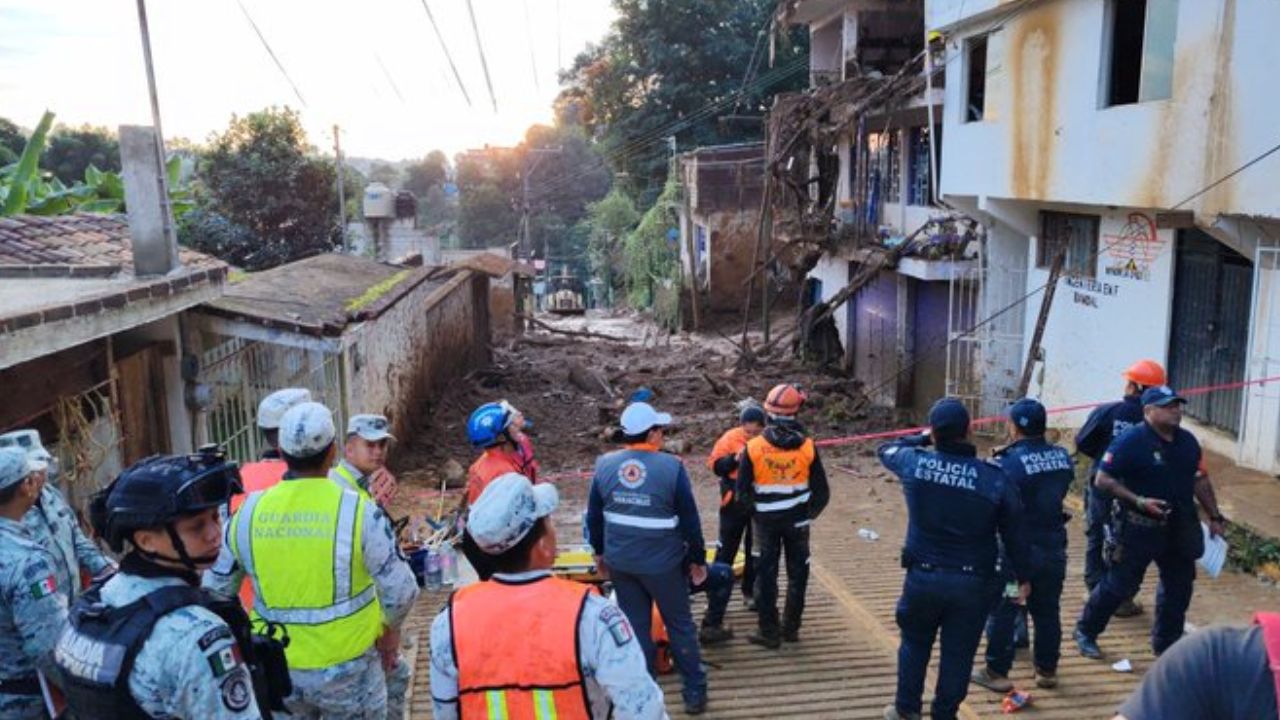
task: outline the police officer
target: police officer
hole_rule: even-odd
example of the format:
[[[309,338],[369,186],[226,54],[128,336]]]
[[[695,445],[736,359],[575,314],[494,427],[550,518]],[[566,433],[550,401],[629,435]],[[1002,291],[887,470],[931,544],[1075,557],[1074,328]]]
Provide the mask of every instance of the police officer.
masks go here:
[[[217,559],[222,536],[219,508],[239,485],[237,469],[214,450],[190,456],[154,456],[131,466],[93,500],[90,513],[96,530],[116,552],[127,550],[118,573],[88,589],[71,607],[69,625],[57,643],[56,659],[69,705],[75,716],[86,720],[116,718],[259,718],[270,708],[259,703],[270,695],[266,687],[255,688],[251,666],[256,657],[248,619],[236,601],[199,588],[199,574]]]
[[[727,430],[716,442],[706,462],[719,479],[720,491],[719,530],[719,544],[712,569],[728,568],[730,576],[727,592],[709,592],[707,609],[699,634],[700,641],[707,645],[725,642],[732,637],[732,629],[724,626],[723,622],[728,603],[732,595],[732,568],[740,546],[744,548],[745,564],[742,582],[742,593],[750,608],[754,608],[754,581],[755,569],[752,555],[751,510],[736,501],[736,483],[741,456],[749,441],[764,431],[765,411],[753,401],[740,409],[738,425]]]
[[[673,419],[644,402],[628,404],[620,419],[626,448],[603,455],[597,461],[589,496],[587,517],[588,533],[600,571],[612,579],[619,604],[639,637],[651,674],[655,667],[655,648],[651,638],[652,610],[655,603],[669,634],[673,660],[682,677],[684,706],[689,715],[704,712],[707,703],[706,684],[690,603],[689,584],[704,585],[708,577],[700,519],[687,472],[678,457],[661,452],[665,429]]]
[[[660,688],[646,671],[644,652],[622,609],[584,585],[552,577],[550,571],[556,556],[556,532],[550,516],[559,502],[554,485],[532,485],[526,477],[513,473],[492,480],[471,508],[469,528],[479,548],[490,555],[497,571],[492,578],[456,591],[431,628],[431,688],[435,720],[453,720],[460,717],[556,718],[561,717],[618,718],[622,720],[655,720],[667,717]]]
[[[386,665],[381,662],[398,643],[398,631],[419,591],[410,569],[398,552],[389,522],[374,503],[330,480],[327,475],[336,455],[336,432],[330,411],[322,405],[311,402],[298,404],[285,413],[280,426],[280,450],[290,470],[283,481],[266,491],[250,495],[227,528],[227,540],[217,564],[205,578],[206,585],[223,590],[237,587],[245,574],[253,580],[255,596],[253,616],[284,627],[290,638],[286,651],[294,691],[285,702],[291,714],[301,717],[385,718],[387,711]]]
[[[1106,527],[1111,518],[1111,498],[1096,489],[1094,481],[1102,455],[1114,440],[1130,428],[1143,423],[1143,410],[1140,396],[1146,388],[1166,384],[1165,369],[1154,360],[1139,360],[1124,371],[1125,388],[1122,400],[1100,406],[1092,411],[1075,437],[1077,450],[1093,460],[1086,486],[1086,547],[1084,581],[1090,593],[1101,579],[1104,572],[1103,551]],[[1117,617],[1128,617],[1140,614],[1143,607],[1130,597],[1115,611]]]
[[[18,447],[25,450],[34,475],[40,486],[39,499],[23,519],[33,538],[50,552],[54,559],[58,588],[67,598],[69,604],[81,591],[81,571],[87,572],[91,576],[97,576],[115,566],[84,533],[77,517],[60,492],[51,482],[56,476],[56,461],[43,446],[37,430],[23,429],[0,435],[0,447]]]
[[[1013,442],[997,454],[997,460],[1010,482],[1018,488],[1023,510],[1023,525],[1028,567],[1024,573],[1032,587],[1026,601],[1035,629],[1034,662],[1037,687],[1050,688],[1057,686],[1056,671],[1060,655],[1061,634],[1060,601],[1066,570],[1067,537],[1063,501],[1074,479],[1074,464],[1066,449],[1050,443],[1044,437],[1047,421],[1045,407],[1035,399],[1025,398],[1013,403],[1008,414],[1008,431]],[[1019,609],[1015,586],[1005,593],[987,623],[986,667],[973,672],[973,682],[1004,694],[1014,687],[1008,676],[1015,655],[1014,628]]]
[[[1000,585],[995,579],[998,538],[1004,544],[1009,572],[1019,584],[1020,598],[1027,595],[1025,544],[1019,539],[1021,507],[1017,487],[998,466],[978,459],[975,447],[968,442],[969,412],[959,400],[945,397],[930,408],[928,433],[898,439],[877,449],[881,462],[901,480],[908,510],[908,527],[902,559],[906,572],[903,591],[896,608],[896,619],[901,631],[896,699],[884,712],[885,719],[919,718],[926,671],[934,641],[941,630],[940,664],[931,717],[939,720],[952,720],[966,695],[974,658],[984,625]],[[932,442],[935,451],[922,449]]]
[[[343,458],[329,471],[329,477],[344,487],[363,495],[381,507],[393,497],[397,486],[396,478],[386,468],[388,444],[396,438],[389,432],[389,422],[385,416],[373,414],[359,414],[351,417],[348,423]],[[389,718],[402,718],[411,670],[401,654],[398,639],[388,638],[382,645],[387,654],[383,658],[384,667],[391,666],[386,673],[387,694],[387,713]]]
[[[768,422],[762,433],[748,442],[740,460],[736,488],[739,502],[754,514],[754,533],[760,554],[754,591],[757,610],[758,630],[747,638],[751,643],[772,649],[778,648],[783,640],[798,642],[808,580],[810,525],[827,505],[830,495],[826,476],[814,443],[796,417],[806,398],[795,385],[781,384],[769,391],[764,404]],[[784,611],[780,629],[777,605],[778,580],[781,557],[785,549],[788,585]]]
[[[1105,574],[1090,596],[1076,625],[1075,639],[1082,655],[1095,659],[1103,657],[1096,641],[1121,603],[1135,593],[1149,565],[1154,561],[1159,571],[1155,616],[1151,634],[1152,649],[1158,656],[1182,636],[1187,608],[1192,598],[1196,559],[1203,553],[1203,540],[1194,501],[1199,500],[1209,516],[1209,530],[1215,537],[1223,534],[1225,519],[1220,514],[1209,477],[1198,472],[1202,451],[1193,434],[1180,427],[1185,400],[1165,385],[1146,389],[1141,396],[1145,421],[1117,438],[1103,455],[1096,480],[1097,487],[1117,499],[1112,533],[1117,542]]]
[[[33,720],[45,717],[38,671],[48,675],[52,667],[52,650],[67,618],[67,599],[59,591],[55,561],[51,554],[34,539],[22,519],[40,498],[40,486],[24,450],[16,447],[0,447],[0,659],[0,717],[16,720]]]

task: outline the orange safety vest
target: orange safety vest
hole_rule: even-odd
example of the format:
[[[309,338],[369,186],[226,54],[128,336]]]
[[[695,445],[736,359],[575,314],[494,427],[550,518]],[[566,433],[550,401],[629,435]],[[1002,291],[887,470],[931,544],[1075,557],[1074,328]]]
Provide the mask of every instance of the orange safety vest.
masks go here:
[[[746,448],[749,439],[745,430],[738,426],[724,432],[716,442],[707,461],[707,466],[714,471],[714,466],[716,462],[725,457],[731,455],[737,456]],[[733,489],[726,489],[722,488],[721,507],[725,507],[731,503],[733,498]],[[733,480],[737,478],[738,472],[736,467],[728,474],[728,479]]]
[[[523,473],[524,469],[519,458],[512,453],[504,449],[489,448],[485,450],[481,455],[469,468],[467,488],[467,498],[468,504],[474,504],[490,481],[502,475],[510,472]]]
[[[579,619],[588,595],[596,591],[588,585],[552,577],[521,584],[509,584],[494,580],[483,581],[457,590],[450,599],[448,610],[458,677],[459,713],[462,718],[591,720],[591,711],[577,649]]]
[[[243,465],[239,470],[244,492],[230,498],[230,515],[236,513],[250,493],[266,490],[280,482],[288,468],[284,460],[263,460]],[[251,609],[255,597],[251,580],[247,577],[243,580],[239,593],[243,607],[247,610]]]
[[[771,444],[763,437],[755,437],[747,445],[747,452],[752,464],[753,480],[757,493],[782,492],[790,492],[807,489],[811,467],[816,455],[815,446],[812,438],[807,438],[800,447],[793,449],[779,448]]]

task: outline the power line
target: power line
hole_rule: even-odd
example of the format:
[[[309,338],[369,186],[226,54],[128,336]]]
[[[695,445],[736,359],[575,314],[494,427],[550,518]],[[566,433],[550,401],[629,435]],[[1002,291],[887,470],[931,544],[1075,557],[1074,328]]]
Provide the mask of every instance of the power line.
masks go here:
[[[473,107],[471,99],[450,52],[434,16],[428,4],[427,0],[420,1],[432,27],[435,35],[442,50],[460,90],[463,95],[468,107]]]
[[[466,0],[466,3],[481,62],[483,72],[486,84],[495,113],[498,112],[498,108],[485,53],[476,17],[474,11],[472,0]]]
[[[402,104],[405,102],[404,98],[400,91],[391,74],[383,62],[379,54],[375,52],[374,55],[376,61],[388,83],[391,87]]]
[[[524,0],[523,4],[526,34],[527,41],[529,48],[530,60],[535,88],[540,93],[540,83],[537,69],[536,56],[529,9],[529,0]]]
[[[241,0],[236,0],[239,7],[259,39],[268,54],[280,72],[289,84],[301,104],[303,108],[307,108],[307,104],[298,88],[273,50],[265,37]]]

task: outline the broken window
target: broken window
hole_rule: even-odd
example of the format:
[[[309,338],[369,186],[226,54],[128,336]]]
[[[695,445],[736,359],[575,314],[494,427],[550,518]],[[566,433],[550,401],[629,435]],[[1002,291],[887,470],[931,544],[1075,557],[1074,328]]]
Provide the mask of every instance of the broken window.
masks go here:
[[[1171,98],[1178,0],[1109,0],[1109,32],[1107,72],[1106,107]]]
[[[930,129],[926,126],[917,126],[909,131],[908,204],[920,206],[929,205],[937,200],[932,191],[932,181],[930,163],[931,150],[930,145]],[[934,132],[940,132],[940,126],[934,128]]]
[[[1099,216],[1045,211],[1041,213],[1041,233],[1037,247],[1036,268],[1049,269],[1056,255],[1065,249],[1066,254],[1063,270],[1068,275],[1091,278],[1096,276],[1096,257],[1098,253]]]
[[[987,71],[987,60],[988,34],[968,39],[965,43],[966,84],[964,118],[965,122],[981,121],[985,113],[985,86]]]

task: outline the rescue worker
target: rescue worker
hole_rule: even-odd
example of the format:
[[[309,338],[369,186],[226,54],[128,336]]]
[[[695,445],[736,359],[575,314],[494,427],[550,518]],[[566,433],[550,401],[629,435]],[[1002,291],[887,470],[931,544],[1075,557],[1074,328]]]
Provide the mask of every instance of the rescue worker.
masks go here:
[[[620,608],[585,585],[553,577],[550,572],[556,557],[556,532],[551,516],[559,501],[553,485],[532,485],[526,477],[512,472],[492,480],[471,508],[469,528],[480,550],[490,555],[497,571],[491,578],[456,591],[431,625],[430,683],[435,720],[454,720],[459,717],[518,718],[618,718],[622,720],[654,720],[667,717],[662,692],[646,670],[645,657],[635,632]]]
[[[392,499],[397,487],[396,477],[386,469],[388,445],[396,438],[389,432],[389,421],[385,416],[373,414],[358,414],[349,418],[344,446],[344,457],[329,471],[329,477],[344,487],[357,493],[374,502],[381,508]],[[383,648],[387,654],[382,658],[384,667],[391,665],[386,673],[387,695],[387,714],[389,718],[404,718],[405,700],[412,671],[401,653],[399,643],[387,642]]]
[[[248,494],[271,487],[280,481],[287,469],[279,450],[278,433],[281,418],[289,409],[298,404],[311,401],[310,392],[304,388],[285,388],[267,395],[259,404],[257,415],[257,424],[266,446],[257,462],[247,463],[240,468],[243,490],[231,498],[228,516],[236,511]]]
[[[1158,659],[1144,675],[1141,682],[1120,708],[1114,720],[1166,720],[1170,718],[1212,718],[1220,720],[1270,720],[1277,717],[1277,694],[1280,689],[1280,613],[1255,613],[1254,624],[1247,626],[1215,626],[1198,630],[1176,644]]]
[[[903,590],[894,614],[901,630],[896,700],[884,710],[885,719],[920,718],[926,670],[934,643],[941,631],[939,672],[931,712],[935,720],[953,720],[966,695],[974,658],[986,620],[1000,587],[995,579],[998,539],[1004,544],[1008,572],[1019,585],[1020,598],[1027,596],[1025,544],[1019,539],[1021,507],[1016,486],[998,466],[978,459],[976,448],[968,441],[970,417],[965,405],[953,398],[944,398],[935,403],[929,414],[929,431],[883,444],[877,451],[882,464],[900,478],[908,510],[908,527],[901,560],[906,572]],[[935,450],[923,449],[931,443]]]
[[[765,410],[753,402],[743,407],[739,415],[739,424],[725,432],[716,442],[706,462],[719,479],[720,493],[719,526],[719,546],[716,552],[713,567],[728,567],[730,577],[740,545],[744,548],[745,564],[742,580],[742,592],[749,608],[754,608],[754,561],[752,554],[751,511],[735,501],[736,483],[741,456],[749,441],[764,430]],[[730,580],[728,592],[708,592],[708,605],[699,634],[700,641],[707,645],[725,642],[732,637],[732,629],[724,626],[723,622],[728,603],[732,595]]]
[[[1074,464],[1068,451],[1045,440],[1047,414],[1043,405],[1034,399],[1023,398],[1009,408],[1007,427],[1012,443],[998,454],[997,460],[1011,483],[1018,488],[1023,510],[1023,535],[1028,565],[1024,574],[1032,587],[1025,603],[1034,625],[1034,667],[1036,685],[1042,688],[1056,687],[1061,640],[1060,603],[1067,563],[1067,535],[1063,502],[1074,479]],[[1020,608],[1017,587],[1008,587],[987,622],[986,667],[973,672],[972,681],[996,692],[1006,693],[1014,688],[1008,677],[1015,655],[1015,627]],[[1006,573],[1002,573],[1001,580],[1013,580]]]
[[[513,472],[529,476],[529,464],[532,460],[532,452],[527,460],[522,454],[517,427],[518,418],[515,409],[504,401],[482,404],[469,416],[467,424],[467,439],[473,447],[481,450],[481,454],[468,470],[466,493],[461,504],[464,512],[461,516],[464,529],[460,545],[464,555],[482,581],[488,579],[492,572],[489,556],[481,551],[465,532],[465,507],[479,497],[487,483],[504,474]]]
[[[154,456],[132,465],[93,500],[90,511],[94,527],[114,551],[126,551],[118,573],[86,590],[71,607],[68,626],[57,642],[56,660],[72,715],[83,720],[150,717],[166,718],[254,719],[270,716],[261,701],[271,696],[267,686],[254,686],[255,648],[247,616],[235,600],[200,588],[200,573],[217,559],[222,539],[220,508],[239,485],[237,467],[212,448],[190,456]]]
[[[33,473],[40,486],[40,494],[36,503],[22,519],[34,539],[52,555],[56,571],[58,590],[66,596],[69,605],[82,589],[82,573],[90,577],[96,577],[114,568],[113,564],[83,532],[78,518],[61,493],[51,481],[56,478],[57,468],[55,459],[43,446],[38,431],[31,429],[23,429],[0,435],[0,447],[18,447],[25,451]]]
[[[810,546],[810,526],[828,504],[830,494],[827,479],[814,443],[797,419],[806,397],[795,385],[781,384],[770,390],[763,405],[768,420],[762,433],[748,442],[740,460],[736,488],[739,503],[754,516],[754,539],[758,547],[759,556],[754,587],[758,629],[747,638],[751,643],[775,650],[783,641],[798,642],[805,600],[809,570]],[[781,558],[785,550],[788,583],[786,600],[780,627],[777,604],[778,582]]]
[[[387,688],[384,673],[392,667],[383,660],[399,643],[399,629],[419,592],[411,570],[399,553],[387,517],[369,499],[330,480],[327,475],[336,455],[336,430],[328,408],[308,401],[292,407],[280,421],[280,449],[289,469],[284,481],[263,492],[251,494],[231,521],[221,556],[205,579],[206,585],[223,591],[237,587],[245,575],[252,579],[255,591],[254,618],[284,627],[290,639],[286,651],[293,690],[285,705],[293,715],[303,718],[386,718]]]
[[[389,431],[390,424],[386,416],[374,414],[358,414],[351,417],[348,422],[342,457],[330,470],[330,477],[345,487],[362,494],[373,500],[381,507],[392,499],[398,486],[397,478],[387,469],[388,443],[396,439]]]
[[[526,432],[532,425],[523,414],[506,400],[500,400],[500,404],[511,414],[510,432],[516,442],[518,454],[526,477],[535,484],[538,482],[538,474],[540,467],[535,457],[534,447],[531,439]]]
[[[702,586],[708,581],[705,549],[698,511],[689,478],[681,459],[661,451],[666,427],[673,421],[670,415],[658,412],[647,403],[639,402],[628,405],[620,416],[625,448],[602,455],[597,461],[589,494],[587,517],[588,535],[599,571],[613,581],[618,603],[639,637],[650,673],[655,675],[656,651],[651,635],[654,603],[669,634],[672,659],[682,678],[682,696],[687,714],[701,714],[707,706],[706,676],[702,664],[691,607],[689,585]]]
[[[1130,428],[1143,423],[1143,410],[1140,398],[1146,388],[1166,384],[1165,369],[1156,361],[1143,359],[1134,363],[1121,374],[1125,381],[1124,392],[1122,400],[1097,407],[1091,412],[1075,438],[1076,450],[1093,460],[1086,485],[1086,545],[1084,578],[1087,590],[1091,593],[1106,572],[1103,557],[1106,527],[1111,517],[1111,498],[1098,490],[1094,482],[1102,455],[1114,440]],[[1117,617],[1128,617],[1142,614],[1142,606],[1130,597],[1115,611]]]
[[[37,720],[45,717],[38,672],[50,676],[54,645],[67,619],[66,595],[59,591],[56,565],[52,554],[33,538],[22,519],[40,498],[40,484],[24,450],[16,447],[0,447],[0,659],[0,717],[15,720]]]
[[[1216,537],[1224,532],[1226,519],[1221,516],[1208,475],[1200,473],[1201,449],[1193,434],[1180,427],[1185,400],[1166,385],[1146,389],[1141,396],[1145,421],[1114,440],[1100,462],[1095,485],[1115,498],[1116,508],[1112,532],[1115,542],[1107,569],[1082,610],[1074,635],[1081,654],[1094,660],[1104,656],[1096,642],[1121,603],[1135,593],[1149,565],[1154,562],[1160,572],[1151,642],[1154,653],[1160,655],[1181,637],[1193,591],[1196,559],[1203,554],[1203,537],[1194,500],[1198,500],[1209,516],[1209,532]]]

